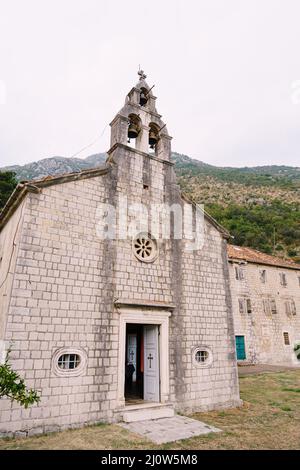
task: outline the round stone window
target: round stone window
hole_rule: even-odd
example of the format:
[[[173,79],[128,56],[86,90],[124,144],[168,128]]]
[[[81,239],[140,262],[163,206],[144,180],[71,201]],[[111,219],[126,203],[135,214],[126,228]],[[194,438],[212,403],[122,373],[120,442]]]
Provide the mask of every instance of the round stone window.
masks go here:
[[[75,348],[62,348],[55,351],[52,358],[52,369],[55,374],[59,376],[64,377],[78,376],[84,373],[87,363],[87,356],[84,350],[79,349]]]
[[[149,233],[144,232],[137,235],[133,241],[133,250],[135,255],[138,260],[145,262],[151,262],[155,260],[157,256],[158,252],[157,248],[157,244],[155,240]]]
[[[197,352],[195,354],[195,361],[198,363],[205,363],[208,359],[209,355],[208,351],[204,350],[197,350]]]
[[[193,354],[193,363],[197,366],[207,366],[211,364],[212,362],[212,354],[210,350],[208,348],[204,347],[199,347],[194,349]]]

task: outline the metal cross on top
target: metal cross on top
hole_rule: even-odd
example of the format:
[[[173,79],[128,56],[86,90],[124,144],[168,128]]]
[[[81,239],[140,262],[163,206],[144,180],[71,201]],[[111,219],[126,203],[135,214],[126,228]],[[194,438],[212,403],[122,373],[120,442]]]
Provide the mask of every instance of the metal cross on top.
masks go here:
[[[152,363],[153,358],[154,359],[151,353],[150,353],[148,357],[147,358],[149,361],[149,369],[153,368],[151,367]]]
[[[139,77],[140,75],[140,80],[144,80],[148,77],[147,76],[144,72],[144,71],[140,69],[138,72]]]

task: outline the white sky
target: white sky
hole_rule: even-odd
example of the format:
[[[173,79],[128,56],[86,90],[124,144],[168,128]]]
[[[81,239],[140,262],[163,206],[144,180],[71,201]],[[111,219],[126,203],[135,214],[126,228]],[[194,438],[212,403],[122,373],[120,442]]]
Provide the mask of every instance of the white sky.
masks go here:
[[[147,74],[149,86],[155,83],[158,111],[162,114],[173,140],[173,150],[216,165],[245,166],[272,164],[300,165],[300,0],[157,0],[145,1],[129,0],[0,0],[0,165],[20,164],[52,156],[70,156],[97,138],[122,106],[127,93],[139,78],[136,74],[139,63]],[[101,138],[79,157],[109,150],[109,126]]]

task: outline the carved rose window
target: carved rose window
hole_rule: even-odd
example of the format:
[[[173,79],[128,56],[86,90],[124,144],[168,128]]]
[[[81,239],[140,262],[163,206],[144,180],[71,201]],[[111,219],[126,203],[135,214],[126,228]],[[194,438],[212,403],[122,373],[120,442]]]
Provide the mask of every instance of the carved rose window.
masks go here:
[[[135,238],[133,242],[133,250],[135,255],[138,260],[145,262],[153,262],[157,255],[157,244],[153,237],[148,233],[139,233]]]

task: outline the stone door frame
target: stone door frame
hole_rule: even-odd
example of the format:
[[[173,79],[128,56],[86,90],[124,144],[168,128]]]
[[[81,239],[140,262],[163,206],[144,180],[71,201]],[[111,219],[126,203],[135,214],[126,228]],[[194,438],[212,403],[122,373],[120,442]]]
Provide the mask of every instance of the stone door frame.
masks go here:
[[[118,373],[117,399],[119,408],[125,407],[125,403],[124,386],[125,382],[126,336],[126,325],[130,323],[146,325],[156,325],[160,326],[159,343],[159,363],[160,385],[160,403],[166,403],[169,399],[169,318],[171,315],[170,311],[137,310],[133,309],[119,309],[119,334]]]

